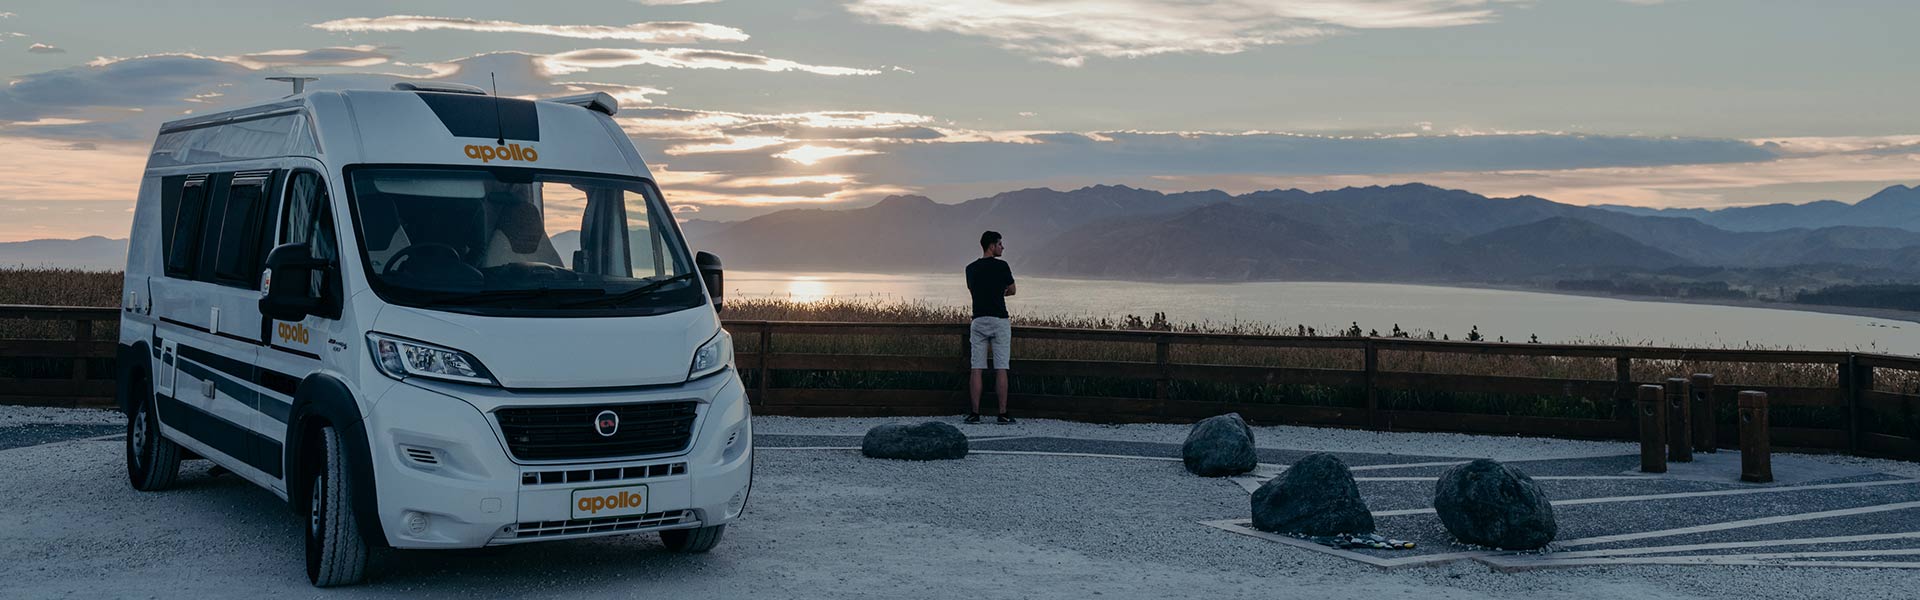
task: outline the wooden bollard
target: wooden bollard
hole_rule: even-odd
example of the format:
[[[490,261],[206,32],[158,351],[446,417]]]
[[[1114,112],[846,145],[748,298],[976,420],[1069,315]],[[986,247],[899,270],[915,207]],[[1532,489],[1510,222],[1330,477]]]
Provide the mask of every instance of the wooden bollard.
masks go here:
[[[1697,452],[1716,453],[1718,447],[1717,436],[1718,405],[1713,393],[1714,375],[1706,373],[1697,373],[1692,376],[1689,391],[1692,397],[1691,416],[1693,423],[1693,447]]]
[[[1738,416],[1742,457],[1742,481],[1754,483],[1768,483],[1774,481],[1771,470],[1768,407],[1768,397],[1766,393],[1757,391],[1743,391],[1738,394]]]
[[[1638,390],[1636,405],[1636,415],[1639,428],[1641,448],[1642,471],[1648,473],[1665,473],[1667,469],[1666,444],[1665,402],[1663,400],[1663,387],[1658,385],[1641,385]]]
[[[1668,453],[1668,459],[1672,462],[1691,462],[1693,458],[1692,428],[1688,380],[1684,378],[1670,378],[1666,380],[1665,393],[1667,403],[1666,410]]]

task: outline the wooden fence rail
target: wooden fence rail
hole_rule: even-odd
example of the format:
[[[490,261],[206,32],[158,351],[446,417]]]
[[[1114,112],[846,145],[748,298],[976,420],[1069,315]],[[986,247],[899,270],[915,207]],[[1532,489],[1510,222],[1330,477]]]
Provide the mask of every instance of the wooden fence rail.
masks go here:
[[[1670,373],[1642,382],[1633,377],[1636,361],[1820,365],[1839,373],[1832,387],[1751,386],[1723,380],[1712,389],[1721,406],[1731,407],[1739,391],[1763,391],[1775,408],[1840,412],[1844,426],[1825,428],[1774,425],[1771,429],[1776,446],[1920,460],[1920,389],[1876,390],[1876,372],[1900,372],[1901,381],[1920,380],[1920,358],[1862,353],[1461,342],[1384,338],[1267,336],[1131,330],[1094,330],[1019,326],[1013,336],[1023,344],[1044,340],[1136,345],[1147,360],[1016,358],[1010,366],[1015,378],[1072,378],[1139,383],[1152,391],[1131,396],[1014,394],[1010,401],[1023,416],[1102,422],[1187,422],[1226,412],[1239,412],[1255,422],[1408,431],[1439,431],[1624,440],[1634,439],[1637,426],[1631,405],[1637,385],[1693,373]],[[736,336],[736,362],[748,380],[758,414],[805,416],[934,416],[963,412],[968,403],[963,389],[825,389],[816,381],[793,387],[779,386],[780,373],[967,373],[967,324],[951,323],[782,322],[730,320],[725,324]],[[94,339],[95,321],[117,321],[118,309],[0,305],[0,324],[10,319],[72,321],[71,339],[0,340],[0,360],[31,359],[70,361],[69,373],[57,378],[0,377],[0,404],[112,407],[113,370],[88,367],[115,355],[115,341]],[[1482,357],[1552,357],[1611,360],[1615,368],[1612,379],[1571,379],[1384,370],[1381,353],[1467,354]],[[1394,395],[1434,392],[1613,404],[1613,418],[1573,418],[1395,408]],[[1176,362],[1175,348],[1278,348],[1339,353],[1349,369]],[[1176,397],[1172,390],[1187,383],[1256,386],[1310,386],[1347,391],[1356,401],[1344,404],[1223,401]],[[909,355],[777,350],[776,340],[806,336],[875,338],[910,337],[955,340],[952,353]],[[1733,447],[1739,437],[1730,416],[1701,415],[1712,420],[1721,447]],[[1894,432],[1862,430],[1869,412],[1904,423]]]

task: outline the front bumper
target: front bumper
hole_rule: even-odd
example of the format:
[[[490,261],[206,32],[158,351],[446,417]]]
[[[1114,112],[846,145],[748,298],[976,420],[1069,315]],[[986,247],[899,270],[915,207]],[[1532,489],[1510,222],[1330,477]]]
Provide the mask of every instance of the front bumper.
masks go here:
[[[391,546],[410,549],[460,548],[718,525],[738,518],[751,483],[752,445],[750,414],[738,375],[731,370],[681,386],[633,391],[541,394],[477,388],[416,381],[392,386],[366,417],[380,520]],[[579,462],[520,462],[510,456],[488,411],[507,406],[549,406],[628,403],[700,399],[692,442],[686,449],[672,454]],[[574,491],[604,488],[629,488],[645,485],[645,513],[616,517],[575,518]]]

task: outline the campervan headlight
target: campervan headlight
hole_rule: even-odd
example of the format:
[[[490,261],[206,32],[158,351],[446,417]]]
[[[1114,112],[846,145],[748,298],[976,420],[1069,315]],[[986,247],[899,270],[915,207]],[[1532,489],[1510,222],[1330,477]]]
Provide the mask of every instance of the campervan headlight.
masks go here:
[[[469,353],[377,333],[369,333],[367,337],[375,363],[383,373],[396,379],[402,379],[415,376],[471,384],[498,386],[497,382],[481,363]]]
[[[723,328],[694,353],[688,376],[689,380],[697,379],[723,370],[733,362],[733,345],[731,335]]]

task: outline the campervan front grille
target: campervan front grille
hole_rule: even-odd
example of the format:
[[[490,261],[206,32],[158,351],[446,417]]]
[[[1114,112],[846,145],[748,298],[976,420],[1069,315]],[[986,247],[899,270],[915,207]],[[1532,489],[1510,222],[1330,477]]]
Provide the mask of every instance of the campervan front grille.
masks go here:
[[[692,511],[677,510],[622,517],[517,523],[513,532],[515,538],[531,538],[639,530],[687,523]]]
[[[688,447],[692,438],[698,403],[694,401],[678,401],[609,405],[503,408],[494,412],[511,453],[519,460],[572,460],[657,455],[678,452]],[[611,436],[601,435],[596,419],[602,411],[612,411],[618,415],[618,430]]]

